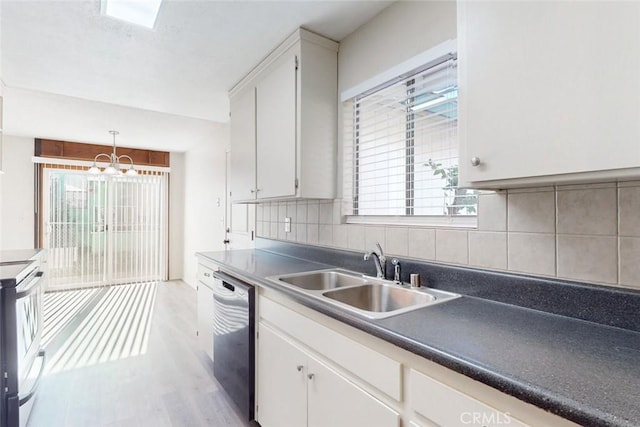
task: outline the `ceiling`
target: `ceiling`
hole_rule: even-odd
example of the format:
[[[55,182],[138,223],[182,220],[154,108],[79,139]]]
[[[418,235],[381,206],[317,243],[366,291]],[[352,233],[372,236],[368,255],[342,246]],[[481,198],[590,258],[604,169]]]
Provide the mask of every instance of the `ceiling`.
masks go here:
[[[100,0],[79,1],[72,0],[60,1],[3,0],[1,8],[2,78],[7,87],[24,89],[191,118],[220,122],[228,121],[229,109],[227,92],[232,86],[286,37],[300,26],[339,41],[370,19],[392,2],[386,1],[193,1],[164,0],[153,31],[100,15]]]

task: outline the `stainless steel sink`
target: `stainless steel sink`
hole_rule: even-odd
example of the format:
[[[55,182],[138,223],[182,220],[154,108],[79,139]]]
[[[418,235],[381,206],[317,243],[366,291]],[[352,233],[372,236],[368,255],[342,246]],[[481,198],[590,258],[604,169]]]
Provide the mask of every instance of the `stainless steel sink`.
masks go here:
[[[349,288],[333,290],[322,294],[326,297],[359,309],[372,312],[388,312],[419,305],[422,306],[436,300],[436,296],[415,290],[407,289],[397,286],[378,284],[368,284]]]
[[[276,279],[296,287],[308,290],[328,290],[348,286],[361,285],[368,282],[364,276],[345,272],[340,270],[326,270],[320,271],[280,276]]]
[[[341,269],[324,270],[268,277],[269,279],[283,285],[360,315],[375,319],[384,318],[451,300],[459,297],[460,295],[429,288],[411,288],[397,284],[391,281],[380,279]]]

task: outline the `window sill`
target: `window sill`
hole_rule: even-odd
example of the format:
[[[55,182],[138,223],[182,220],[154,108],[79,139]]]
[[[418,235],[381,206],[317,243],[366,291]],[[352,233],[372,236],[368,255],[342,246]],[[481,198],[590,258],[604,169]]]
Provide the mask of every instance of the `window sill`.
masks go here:
[[[414,216],[410,217],[402,216],[351,216],[345,216],[345,223],[350,224],[372,225],[391,226],[410,226],[419,227],[442,228],[466,228],[473,229],[477,228],[478,223],[477,216],[463,216],[459,217],[437,216]]]

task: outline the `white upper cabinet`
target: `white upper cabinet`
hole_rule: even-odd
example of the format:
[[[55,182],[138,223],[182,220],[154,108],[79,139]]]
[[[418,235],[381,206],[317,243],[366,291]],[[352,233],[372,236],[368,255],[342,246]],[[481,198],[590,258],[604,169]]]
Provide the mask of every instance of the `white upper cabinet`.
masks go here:
[[[257,109],[260,113],[256,119],[256,138],[258,198],[291,197],[296,196],[296,108],[297,54],[294,49],[290,49],[269,68],[264,78],[257,83],[256,91],[257,97]]]
[[[255,197],[256,167],[255,136],[255,108],[256,100],[254,87],[248,87],[231,99],[230,105],[232,113],[232,119],[230,125],[230,137],[233,145],[229,160],[229,173],[231,200],[246,200]]]
[[[640,2],[485,2],[463,1],[458,3],[459,81],[460,176],[461,184],[479,188],[490,188],[624,178],[640,176],[640,23]]]
[[[231,90],[231,167],[237,169],[231,171],[231,200],[237,202],[250,202],[258,199],[333,198],[335,193],[337,134],[337,43],[300,28],[287,39]]]

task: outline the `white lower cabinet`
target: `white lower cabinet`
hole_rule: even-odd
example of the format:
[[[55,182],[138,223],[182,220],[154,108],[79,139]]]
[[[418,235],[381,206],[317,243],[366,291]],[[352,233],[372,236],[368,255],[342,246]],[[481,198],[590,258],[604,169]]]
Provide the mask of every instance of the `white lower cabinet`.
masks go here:
[[[342,427],[363,426],[398,427],[400,423],[400,415],[375,397],[308,353],[299,348],[288,339],[270,327],[260,324],[259,329],[258,372],[258,420],[262,427]]]
[[[198,342],[202,350],[206,352],[209,357],[213,360],[213,347],[214,333],[213,329],[214,313],[213,282],[212,269],[202,264],[198,264],[198,271],[197,298],[197,330]]]
[[[430,377],[415,370],[411,369],[410,374],[410,386],[411,406],[414,411],[437,425],[451,427],[475,426],[492,427],[507,425],[517,427],[523,427],[527,425],[515,419],[510,413],[500,411],[448,386],[437,381]]]
[[[307,388],[305,367],[306,363],[306,355],[300,350],[271,329],[259,324],[259,344],[257,359],[257,384],[258,406],[257,418],[262,427],[300,427],[307,425]]]
[[[257,318],[259,334],[257,349],[257,419],[262,427],[352,427],[367,426],[454,427],[461,426],[491,427],[508,425],[518,427],[551,425],[555,427],[576,426],[575,424],[402,349],[286,299],[261,291],[257,303]]]
[[[341,427],[364,426],[396,427],[400,425],[400,415],[370,394],[352,383],[346,378],[314,358],[309,357],[307,378],[308,402],[308,427],[325,427],[330,426]]]

